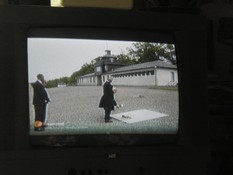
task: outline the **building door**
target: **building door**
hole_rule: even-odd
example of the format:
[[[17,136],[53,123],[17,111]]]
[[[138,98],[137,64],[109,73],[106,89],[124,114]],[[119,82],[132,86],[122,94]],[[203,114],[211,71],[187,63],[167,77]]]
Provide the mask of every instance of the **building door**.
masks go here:
[[[98,76],[97,77],[97,85],[102,85],[101,75],[100,75]]]
[[[171,72],[171,81],[174,82],[175,80],[175,73],[173,72]]]
[[[102,73],[105,73],[106,72],[105,65],[102,65]]]

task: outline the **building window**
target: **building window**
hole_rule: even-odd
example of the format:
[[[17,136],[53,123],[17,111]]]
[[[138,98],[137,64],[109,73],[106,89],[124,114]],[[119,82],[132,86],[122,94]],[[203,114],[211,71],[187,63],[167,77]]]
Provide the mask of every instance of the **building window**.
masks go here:
[[[102,71],[101,69],[102,73],[106,72],[105,66],[103,64],[102,67]]]
[[[114,62],[114,58],[110,58],[110,62]]]
[[[152,69],[151,74],[152,75],[154,75],[154,71]]]
[[[173,72],[171,72],[171,81],[173,81],[174,83],[175,79],[175,73]]]
[[[101,67],[97,67],[96,70],[97,72],[101,72]]]

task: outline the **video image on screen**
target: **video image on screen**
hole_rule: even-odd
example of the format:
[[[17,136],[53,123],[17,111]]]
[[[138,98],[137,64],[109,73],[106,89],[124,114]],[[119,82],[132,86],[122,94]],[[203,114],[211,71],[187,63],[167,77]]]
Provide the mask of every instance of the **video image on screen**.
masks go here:
[[[179,100],[178,77],[178,71],[174,44],[136,41],[97,40],[89,39],[40,38],[28,37],[28,79],[29,105],[30,135],[56,135],[79,134],[176,134],[178,130],[179,118]]]

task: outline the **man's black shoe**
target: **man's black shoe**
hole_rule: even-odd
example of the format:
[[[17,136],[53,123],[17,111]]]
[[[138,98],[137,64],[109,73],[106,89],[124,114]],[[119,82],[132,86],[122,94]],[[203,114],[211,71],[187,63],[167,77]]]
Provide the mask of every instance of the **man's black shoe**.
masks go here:
[[[41,126],[44,127],[44,128],[49,126],[46,124],[45,124]]]
[[[112,123],[114,121],[110,120],[105,120],[105,123]]]
[[[44,127],[34,127],[34,131],[44,131]]]

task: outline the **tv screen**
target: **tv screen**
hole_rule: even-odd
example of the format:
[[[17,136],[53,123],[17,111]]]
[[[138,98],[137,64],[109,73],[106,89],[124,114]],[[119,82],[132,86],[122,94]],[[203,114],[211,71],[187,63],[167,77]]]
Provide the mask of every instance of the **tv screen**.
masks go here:
[[[64,138],[68,135],[82,138],[86,135],[97,137],[103,135],[108,137],[112,135],[126,135],[134,137],[145,135],[164,135],[175,137],[178,131],[179,121],[179,100],[178,73],[176,53],[174,41],[170,40],[166,43],[156,42],[158,33],[152,32],[147,34],[138,32],[137,38],[133,33],[126,38],[121,34],[121,30],[115,32],[120,34],[117,39],[111,39],[112,35],[97,34],[99,30],[95,30],[97,37],[90,37],[91,30],[83,35],[83,30],[73,28],[69,29],[34,28],[29,30],[27,42],[28,62],[28,84],[30,132],[31,140],[32,144],[39,144],[46,145],[40,142],[51,136],[60,136]],[[84,144],[89,144],[84,141],[78,142],[74,141],[74,143],[64,143],[65,146]],[[122,144],[108,140],[100,144]],[[172,38],[171,34],[162,34],[168,38]],[[53,30],[60,34],[58,35],[50,34]],[[140,144],[142,143],[135,141],[133,144]],[[46,144],[51,146],[54,142],[51,144],[47,141]],[[150,143],[154,143],[158,141],[151,140]],[[133,143],[129,140],[125,144]],[[40,76],[44,76],[42,80]]]
[[[36,135],[101,134],[176,134],[178,130],[179,110],[178,72],[176,63],[175,44],[131,41],[101,40],[86,39],[42,38],[34,38],[28,37],[28,77],[29,91],[30,135]],[[110,122],[106,121],[105,111],[105,107],[99,107],[101,97],[109,94],[104,94],[104,85],[109,82],[109,79],[112,79],[111,85],[116,91],[113,99],[116,103],[111,110]],[[37,95],[39,91],[35,85],[38,80],[38,74],[44,74],[45,83],[41,82],[48,97],[49,101],[44,103],[46,106],[44,109],[45,114],[44,119],[40,117],[38,111],[41,107],[39,103],[33,104],[33,98],[47,100],[44,96]],[[41,121],[45,127],[36,125]]]

